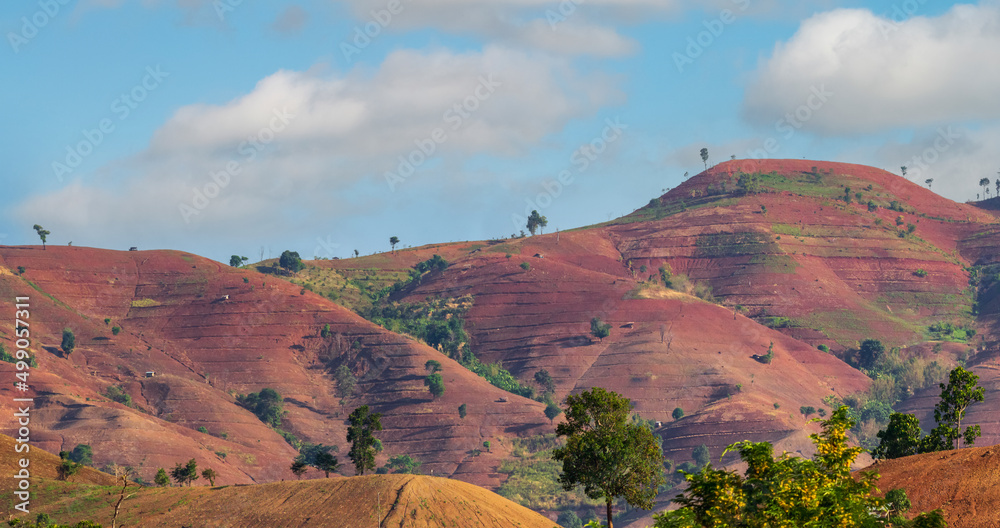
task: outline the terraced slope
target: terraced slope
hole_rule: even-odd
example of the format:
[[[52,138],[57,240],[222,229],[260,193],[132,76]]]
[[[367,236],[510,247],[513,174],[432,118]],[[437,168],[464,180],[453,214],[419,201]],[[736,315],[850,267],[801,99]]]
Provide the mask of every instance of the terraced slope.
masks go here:
[[[141,468],[141,476],[150,481],[157,468],[194,458],[201,467],[214,467],[224,484],[293,478],[287,466],[297,453],[282,437],[236,403],[234,396],[273,387],[285,397],[288,412],[281,427],[303,440],[346,448],[346,415],[363,403],[384,414],[381,438],[387,451],[380,458],[406,453],[424,462],[423,470],[496,486],[499,478],[493,469],[505,452],[505,438],[549,429],[541,404],[500,391],[432,349],[371,324],[338,305],[277,278],[233,269],[193,255],[176,252],[112,252],[73,247],[0,248],[0,303],[12,314],[14,295],[30,295],[38,367],[32,374],[38,427],[33,430],[33,442],[40,448],[58,452],[83,442],[93,445],[98,466],[113,461]],[[441,360],[447,393],[433,400],[423,383],[425,361]],[[359,381],[354,397],[340,398],[330,372],[341,365],[347,365]],[[67,359],[58,348],[62,329],[68,327],[76,332],[77,348]],[[114,384],[132,397],[135,408],[108,401],[102,394]],[[477,457],[473,451],[489,440],[498,447]],[[0,375],[13,379],[13,365],[0,362]],[[467,403],[468,417],[459,418],[457,407]],[[20,276],[8,272],[20,266],[27,270]],[[319,334],[327,324],[332,329],[328,338]],[[0,391],[9,396],[13,389],[7,384]],[[113,325],[123,328],[118,336],[111,332]],[[0,331],[6,341],[10,328]]]

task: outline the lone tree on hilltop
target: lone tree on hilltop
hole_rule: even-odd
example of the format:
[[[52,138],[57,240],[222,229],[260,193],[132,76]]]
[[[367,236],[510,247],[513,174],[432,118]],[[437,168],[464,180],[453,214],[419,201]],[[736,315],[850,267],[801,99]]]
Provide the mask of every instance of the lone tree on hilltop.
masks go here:
[[[32,227],[36,232],[40,238],[43,244],[43,251],[46,247],[46,243],[47,237],[50,233],[50,231],[46,230],[41,226],[36,224]]]
[[[961,367],[957,367],[950,372],[948,384],[939,384],[941,390],[940,401],[935,407],[934,416],[938,426],[927,435],[921,443],[921,451],[926,452],[961,448],[961,442],[963,438],[967,445],[973,445],[976,438],[982,435],[980,425],[971,426],[962,431],[961,427],[967,408],[974,403],[984,401],[984,389],[978,386],[979,376]]]
[[[539,214],[537,210],[533,210],[527,221],[527,228],[533,237],[536,233],[536,230],[540,229],[540,233],[544,233],[544,227],[547,226],[547,218]]]
[[[349,423],[347,439],[352,445],[348,455],[355,466],[356,474],[363,475],[366,470],[372,470],[376,469],[375,459],[380,443],[373,435],[374,432],[382,430],[381,413],[371,413],[368,406],[364,405],[354,410],[348,419]]]
[[[989,178],[982,178],[979,180],[979,184],[984,190],[984,195],[985,197],[988,193],[990,182]]]
[[[703,162],[705,166],[706,171],[707,169],[707,162],[709,158],[709,153],[707,148],[702,148],[700,151],[700,155]]]
[[[298,252],[294,252],[286,249],[281,255],[279,259],[279,266],[290,273],[296,273],[305,267]]]
[[[927,185],[930,190],[931,188],[934,180],[933,178],[929,178],[925,180],[925,184]]]
[[[396,245],[400,242],[399,238],[395,236],[391,236],[389,240],[392,250],[393,254],[394,253],[394,249]]]
[[[603,342],[603,338],[610,336],[610,331],[611,325],[607,323],[603,323],[600,317],[594,317],[591,321],[591,334],[595,337],[599,338],[600,341]]]
[[[908,168],[906,167],[908,166],[901,166],[901,173],[904,178],[906,177]]]
[[[651,510],[659,486],[665,482],[663,476],[662,451],[652,432],[644,425],[632,422],[629,418],[632,401],[614,392],[597,387],[588,391],[567,397],[566,421],[556,427],[556,435],[567,437],[565,445],[554,450],[553,459],[562,463],[559,481],[567,492],[580,485],[591,500],[605,498],[608,528],[613,528],[612,509],[615,499],[622,496],[629,505]]]
[[[235,255],[232,255],[230,261],[230,266],[235,267],[239,267],[249,260],[248,257]]]
[[[61,348],[63,352],[65,357],[67,357],[74,351],[75,347],[75,335],[72,330],[68,328],[64,328],[62,332],[62,340],[60,348]]]

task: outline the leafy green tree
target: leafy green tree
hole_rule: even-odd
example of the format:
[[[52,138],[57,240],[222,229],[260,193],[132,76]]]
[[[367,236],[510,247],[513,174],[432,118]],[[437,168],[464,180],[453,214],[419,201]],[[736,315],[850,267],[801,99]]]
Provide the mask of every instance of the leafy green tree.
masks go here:
[[[591,334],[595,337],[599,338],[600,341],[603,342],[603,338],[610,336],[610,332],[611,324],[603,323],[600,317],[594,317],[591,321]]]
[[[533,237],[537,233],[535,232],[541,228],[541,232],[544,233],[544,228],[548,222],[546,217],[539,214],[537,210],[533,210],[529,216],[527,222],[527,228]]]
[[[422,464],[419,460],[413,458],[409,455],[401,454],[389,458],[385,467],[388,472],[399,474],[419,474],[419,469]]]
[[[652,432],[646,426],[629,420],[631,400],[599,386],[588,391],[567,397],[566,421],[556,427],[557,436],[567,436],[565,446],[553,450],[553,459],[563,464],[559,480],[565,490],[569,491],[579,485],[583,487],[585,494],[592,499],[605,498],[608,528],[613,528],[612,513],[613,503],[617,497],[623,497],[628,504],[651,510],[658,486],[665,482],[662,473],[662,451]]]
[[[330,337],[332,334],[331,328],[329,324],[327,322],[323,328],[320,333],[320,336],[325,339],[326,338]]]
[[[884,345],[879,340],[873,339],[867,339],[862,342],[859,353],[859,365],[865,369],[871,369],[875,364],[883,355],[885,351]]]
[[[196,480],[199,478],[196,461],[192,457],[187,464],[177,463],[174,468],[170,473],[172,478],[180,485],[184,485],[186,482],[189,487]]]
[[[491,444],[491,442],[489,441],[484,441],[482,445],[486,448],[487,452],[490,452]]]
[[[389,240],[393,253],[395,247],[400,241],[401,240],[397,237],[395,236],[391,236]]]
[[[36,223],[33,227],[43,244],[43,250],[45,249],[46,239],[47,241],[47,236],[51,234],[50,231],[46,230],[41,226]]]
[[[234,267],[238,267],[242,266],[244,262],[248,261],[248,258],[237,255],[232,255],[230,261],[230,266]]]
[[[434,372],[426,377],[424,381],[425,386],[427,386],[430,392],[435,399],[443,395],[445,391],[445,388],[442,376],[439,372]]]
[[[442,370],[442,366],[440,362],[436,360],[428,360],[425,364],[425,369],[431,374],[438,372]]]
[[[684,416],[684,412],[682,408],[681,407],[677,407],[672,411],[672,416],[674,420],[678,420],[682,418]]]
[[[340,365],[335,372],[335,378],[337,385],[337,393],[342,398],[348,397],[352,395],[356,386],[356,379],[349,367],[345,365]]]
[[[984,401],[984,389],[978,386],[979,376],[961,367],[957,367],[950,372],[948,384],[939,384],[941,391],[939,403],[935,406],[934,415],[938,426],[929,433],[922,442],[921,452],[961,448],[962,439],[970,446],[974,444],[975,439],[981,435],[981,429],[979,425],[967,427],[965,431],[961,430],[962,424],[967,408],[974,403]]]
[[[759,175],[755,174],[742,173],[738,176],[737,185],[742,194],[747,195],[757,194],[761,192],[761,184]]]
[[[458,408],[459,414],[461,419],[465,418],[467,414],[467,407],[465,403],[462,403]]]
[[[63,451],[59,453],[61,462],[57,469],[59,480],[67,481],[70,477],[78,472],[78,471],[84,466],[70,459],[71,452],[67,451]]]
[[[811,436],[817,448],[813,460],[805,460],[786,453],[775,460],[771,443],[743,441],[732,445],[726,451],[738,451],[747,468],[745,474],[707,467],[698,473],[684,473],[689,489],[673,501],[682,507],[677,510],[654,515],[656,528],[690,528],[713,527],[751,528],[762,527],[871,527],[884,526],[884,519],[878,517],[885,500],[874,496],[878,474],[865,471],[856,480],[851,473],[851,465],[863,449],[847,445],[847,431],[854,425],[848,416],[848,407],[843,406],[831,413],[830,419],[821,422],[823,432]],[[916,521],[923,522],[939,514],[934,512],[917,517]]]
[[[906,512],[911,508],[912,504],[906,494],[905,490],[896,488],[887,492],[885,496],[885,505],[888,510],[888,517],[891,519],[901,515]]]
[[[68,457],[71,461],[87,466],[93,466],[93,460],[92,456],[93,454],[91,446],[86,444],[78,444],[70,453]]]
[[[535,380],[543,390],[544,393],[555,393],[555,387],[554,380],[546,369],[539,369],[534,375]]]
[[[558,417],[563,412],[561,408],[553,403],[549,403],[546,407],[544,412],[546,417],[550,419],[550,423],[554,422],[554,418]]]
[[[113,326],[111,329],[113,335],[116,336],[120,333],[121,329],[121,327],[119,326]]]
[[[295,474],[297,478],[301,478],[302,475],[306,472],[308,468],[308,464],[303,460],[295,459],[289,469]]]
[[[251,393],[247,395],[241,395],[237,396],[237,403],[252,412],[264,423],[273,428],[277,428],[281,425],[283,416],[288,413],[283,408],[283,398],[278,392],[270,388],[266,388],[257,393]]]
[[[154,481],[157,486],[162,487],[169,485],[169,478],[164,468],[159,468],[155,476]]]
[[[697,467],[700,468],[707,466],[710,462],[710,452],[706,444],[701,444],[692,450],[692,458]]]
[[[62,332],[62,337],[61,348],[65,356],[69,356],[73,352],[75,348],[75,335],[73,331],[68,328],[64,328]]]
[[[700,155],[703,162],[705,166],[706,171],[707,169],[707,162],[709,158],[709,152],[707,148],[702,148],[700,151]]]
[[[989,178],[981,178],[979,181],[979,185],[984,188],[984,195],[986,195],[989,186],[991,182],[990,182]]]
[[[363,475],[365,471],[375,469],[375,460],[377,440],[373,435],[374,432],[382,430],[381,413],[371,413],[368,406],[364,405],[354,410],[349,418],[349,425],[346,440],[352,444],[349,456],[355,466],[356,474]]]
[[[911,414],[893,413],[885,430],[878,432],[879,444],[871,454],[875,459],[892,459],[918,454],[921,437],[921,431],[918,418]]]
[[[316,454],[314,466],[325,473],[326,478],[329,478],[330,473],[338,470],[340,465],[337,457],[325,451],[322,451]],[[374,456],[372,459],[372,468],[374,468]]]
[[[281,255],[279,259],[279,266],[288,272],[295,273],[299,271],[305,267],[298,252],[294,252],[286,249]]]
[[[201,475],[204,479],[209,480],[210,486],[214,487],[214,481],[218,475],[214,470],[210,468],[206,468],[206,469],[202,471]]]
[[[557,518],[557,523],[564,528],[583,528],[582,522],[575,512],[571,511],[562,511]]]

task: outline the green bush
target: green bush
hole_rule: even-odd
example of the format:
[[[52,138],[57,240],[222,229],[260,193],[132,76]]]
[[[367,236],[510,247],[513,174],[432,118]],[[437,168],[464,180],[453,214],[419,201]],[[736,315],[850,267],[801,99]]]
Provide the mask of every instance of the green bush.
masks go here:
[[[920,268],[915,271],[912,273],[916,276],[922,278],[927,276],[927,271],[921,268]]]

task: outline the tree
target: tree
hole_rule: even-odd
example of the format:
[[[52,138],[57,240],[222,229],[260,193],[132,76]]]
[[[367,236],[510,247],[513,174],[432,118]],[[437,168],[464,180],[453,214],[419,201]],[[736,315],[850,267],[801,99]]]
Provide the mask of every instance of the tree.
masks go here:
[[[702,148],[700,151],[700,155],[703,162],[705,166],[706,171],[707,169],[707,162],[709,158],[709,153],[707,148]]]
[[[990,182],[989,178],[981,178],[979,181],[979,186],[983,187],[984,188],[984,192],[983,194],[985,195],[991,182]]]
[[[533,237],[540,227],[542,234],[544,231],[544,227],[547,226],[547,218],[539,214],[537,210],[533,210],[529,216],[527,222],[527,228]]]
[[[240,395],[236,398],[239,405],[249,410],[253,413],[263,422],[272,428],[276,428],[280,427],[283,416],[288,412],[283,410],[283,398],[278,392],[270,388],[266,388],[257,393],[251,393],[247,395]]]
[[[901,489],[894,489],[887,492],[885,496],[885,504],[888,510],[888,517],[892,519],[904,513],[910,509],[912,505],[911,501],[907,496],[905,490]]]
[[[546,406],[544,413],[546,417],[550,419],[550,423],[554,423],[554,418],[559,416],[563,412],[560,407],[552,403],[551,403]]]
[[[484,448],[486,448],[487,452],[490,452],[491,446],[491,442],[489,441],[484,441],[483,444]]]
[[[244,256],[232,255],[230,261],[230,266],[234,267],[238,267],[242,266],[245,262],[249,260],[248,258]]]
[[[214,481],[217,477],[217,473],[211,468],[207,468],[201,472],[201,476],[210,482],[210,486],[214,487]]]
[[[349,418],[349,425],[346,440],[352,444],[349,456],[355,466],[356,474],[363,475],[365,470],[375,470],[375,456],[378,452],[376,448],[378,444],[372,433],[382,430],[381,413],[371,413],[368,406],[364,405],[354,410]]]
[[[187,464],[177,463],[174,469],[170,471],[171,477],[180,485],[184,485],[185,482],[189,486],[196,480],[199,478],[196,461],[193,458],[189,460]]]
[[[69,356],[73,352],[75,348],[75,335],[73,331],[68,328],[64,328],[62,332],[62,337],[61,348],[65,356]]]
[[[301,260],[299,253],[288,250],[285,250],[281,255],[279,259],[279,266],[290,273],[296,273],[305,267]]]
[[[33,227],[37,234],[40,238],[43,244],[43,250],[45,249],[46,239],[47,241],[47,236],[51,234],[50,231],[46,230],[41,226],[36,223]]]
[[[560,513],[557,519],[557,523],[564,528],[583,528],[583,525],[579,517],[576,513],[570,510],[568,510]]]
[[[996,192],[997,196],[1000,196],[1000,178],[998,178],[995,182],[996,188]],[[997,173],[1000,174],[1000,172]]]
[[[616,393],[596,387],[588,391],[567,397],[566,420],[556,427],[556,435],[567,436],[565,446],[553,450],[553,459],[563,463],[559,480],[566,492],[582,485],[586,495],[592,499],[605,498],[608,528],[612,528],[612,507],[616,497],[623,497],[628,504],[651,510],[658,486],[665,482],[662,473],[662,451],[652,432],[644,425],[628,420],[632,401]]]
[[[356,379],[348,366],[344,365],[340,365],[335,372],[335,378],[337,385],[337,393],[342,398],[348,397],[353,394],[356,384]]]
[[[157,486],[162,487],[169,485],[169,478],[164,468],[159,468],[155,476],[154,481]]]
[[[526,262],[522,262],[520,265],[521,268],[526,272],[531,270],[531,266],[530,263]]]
[[[428,360],[425,364],[425,368],[428,372],[432,374],[438,372],[442,370],[442,366],[440,362],[436,360]]]
[[[595,337],[599,338],[600,341],[603,342],[603,338],[608,337],[610,333],[611,325],[601,321],[600,317],[594,317],[591,321],[591,334]]]
[[[459,414],[461,419],[465,418],[467,414],[467,405],[464,403],[458,407]]]
[[[737,185],[743,195],[757,194],[761,192],[760,176],[756,174],[741,173],[737,180]]]
[[[389,458],[385,466],[386,471],[398,474],[419,474],[419,469],[422,464],[419,460],[413,458],[409,455],[404,454],[398,455]]]
[[[308,464],[303,460],[296,459],[290,466],[290,470],[295,474],[297,478],[301,478],[302,475],[306,472],[308,468]]]
[[[884,354],[884,346],[879,340],[873,339],[865,339],[861,345],[859,355],[859,365],[865,369],[871,369],[882,355]]]
[[[443,395],[445,391],[445,388],[442,376],[439,372],[434,372],[426,377],[424,381],[425,386],[427,386],[430,392],[435,399]]]
[[[86,444],[78,444],[68,456],[69,460],[87,466],[93,466],[93,461],[92,456],[93,454],[91,446]]]
[[[901,166],[901,173],[903,177],[906,177],[907,173],[907,166]]]
[[[325,473],[325,477],[329,478],[330,473],[338,470],[340,465],[337,457],[325,451],[322,451],[316,454],[314,466]],[[372,470],[374,467],[374,459],[372,459]]]
[[[400,242],[399,238],[395,236],[391,236],[389,240],[393,253],[394,253],[395,244],[396,245]]]
[[[684,412],[682,408],[681,407],[677,407],[672,411],[672,416],[674,420],[678,420],[682,418],[684,416]]]
[[[925,183],[928,187],[930,189],[934,180],[933,178],[929,178],[925,180]]]
[[[964,432],[960,429],[967,409],[971,404],[984,401],[984,389],[978,386],[979,376],[959,366],[950,372],[948,384],[939,384],[941,391],[939,403],[935,406],[934,415],[938,426],[929,433],[922,443],[921,450],[925,452],[960,448],[962,439],[969,445],[973,445],[976,438],[982,435],[980,425],[970,426]]]
[[[893,459],[916,454],[919,452],[921,436],[921,431],[918,419],[912,414],[893,413],[885,430],[879,431],[876,435],[879,440],[879,444],[872,452],[872,456],[877,459]]]
[[[78,472],[83,465],[73,461],[70,457],[71,453],[67,451],[60,451],[59,456],[62,461],[57,469],[59,480],[67,481],[70,477]]]
[[[673,501],[682,507],[674,511],[655,515],[656,528],[801,526],[844,526],[873,527],[886,525],[880,514],[883,509],[884,500],[874,496],[878,474],[864,471],[856,480],[851,473],[851,465],[863,449],[847,445],[847,430],[854,426],[845,405],[831,413],[829,420],[820,422],[824,431],[810,436],[818,449],[812,460],[805,460],[786,453],[777,459],[773,458],[773,448],[770,443],[745,441],[728,446],[727,451],[738,451],[747,468],[744,475],[731,471],[707,467],[698,473],[684,473],[689,489]],[[923,523],[939,514],[933,512],[918,517],[913,521]]]
[[[706,444],[701,444],[695,448],[692,452],[692,456],[693,460],[697,467],[701,468],[707,466],[710,462],[710,452]]]
[[[539,369],[534,375],[535,380],[543,390],[546,393],[555,393],[555,387],[554,380],[546,369]]]

